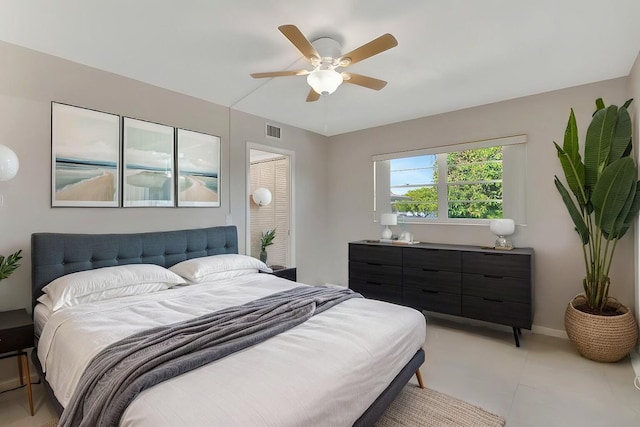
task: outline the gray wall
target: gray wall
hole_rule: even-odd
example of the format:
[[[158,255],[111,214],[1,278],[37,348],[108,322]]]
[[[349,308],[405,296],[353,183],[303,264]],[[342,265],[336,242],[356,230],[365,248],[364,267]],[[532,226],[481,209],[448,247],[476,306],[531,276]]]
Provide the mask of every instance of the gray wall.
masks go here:
[[[534,324],[541,332],[562,335],[564,312],[568,301],[581,291],[581,281],[584,276],[584,264],[579,240],[565,207],[553,184],[553,176],[562,172],[552,141],[561,143],[571,107],[575,110],[581,138],[583,138],[598,97],[603,97],[606,103],[622,104],[629,96],[628,78],[612,80],[463,110],[345,134],[330,138],[328,185],[330,189],[328,201],[331,257],[330,282],[347,284],[347,243],[352,240],[379,237],[381,228],[372,220],[373,178],[371,156],[377,154],[431,147],[527,133],[526,202],[527,227],[518,226],[514,239],[515,245],[535,247],[535,309]],[[495,239],[485,225],[408,225],[408,229],[418,241],[481,245],[491,245]],[[634,283],[633,232],[619,243],[613,269],[611,294],[630,306],[634,306]]]
[[[629,97],[635,98],[630,109],[633,123],[633,138],[636,160],[640,165],[640,150],[639,146],[640,142],[640,130],[639,132],[640,123],[640,53],[636,59],[629,76]],[[640,258],[639,244],[640,240],[640,227],[637,226],[640,218],[636,220],[635,239],[635,252],[634,256],[635,274],[635,294],[636,316],[638,322],[640,325],[640,267],[638,261]]]
[[[246,141],[275,145],[296,152],[296,208],[298,229],[298,252],[307,256],[298,256],[301,279],[314,283],[321,282],[321,270],[315,262],[309,262],[325,244],[323,229],[326,225],[326,189],[324,185],[327,157],[326,138],[317,134],[283,125],[284,140],[276,143],[264,140],[264,119],[234,111],[230,112],[228,108],[6,43],[0,43],[2,78],[0,82],[0,142],[15,150],[20,160],[20,171],[12,181],[0,182],[0,194],[5,202],[0,208],[1,239],[0,254],[7,254],[21,248],[24,255],[23,264],[11,278],[0,282],[0,310],[18,307],[30,307],[30,233],[40,231],[79,232],[129,232],[201,227],[224,224],[230,211],[233,224],[238,225],[240,250],[244,251],[246,192]],[[60,102],[221,136],[221,208],[50,208],[50,147],[50,101]]]
[[[315,259],[325,253],[326,203],[326,180],[327,144],[324,136],[282,125],[284,141],[276,143],[264,141],[264,120],[204,101],[113,74],[9,44],[0,41],[0,143],[8,146],[16,152],[20,161],[20,170],[13,180],[0,183],[0,192],[4,202],[0,209],[0,254],[7,255],[19,249],[23,250],[22,266],[8,279],[0,282],[0,310],[31,307],[30,266],[30,235],[34,232],[50,231],[86,233],[95,232],[112,232],[117,233],[203,227],[225,224],[228,212],[239,231],[240,252],[244,251],[245,221],[246,141],[282,146],[296,153],[296,191],[297,255],[300,280],[310,283],[321,283],[324,269]],[[55,101],[221,136],[221,208],[50,208],[51,168],[50,133],[51,101]],[[3,382],[16,377],[15,360],[0,361],[0,389]]]

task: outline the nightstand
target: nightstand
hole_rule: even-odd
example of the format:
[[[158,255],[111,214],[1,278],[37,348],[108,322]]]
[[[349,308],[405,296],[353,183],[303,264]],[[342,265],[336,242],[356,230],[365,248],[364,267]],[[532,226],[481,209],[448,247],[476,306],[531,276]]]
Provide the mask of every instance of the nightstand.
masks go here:
[[[21,385],[25,385],[25,379],[23,375],[23,370],[26,377],[26,383],[30,409],[32,417],[34,415],[29,362],[26,350],[33,347],[34,343],[34,330],[32,320],[25,309],[0,312],[0,359],[12,357],[18,357],[18,367]]]
[[[294,267],[272,266],[270,267],[274,270],[273,271],[272,275],[290,280],[296,282],[297,278],[296,268]]]

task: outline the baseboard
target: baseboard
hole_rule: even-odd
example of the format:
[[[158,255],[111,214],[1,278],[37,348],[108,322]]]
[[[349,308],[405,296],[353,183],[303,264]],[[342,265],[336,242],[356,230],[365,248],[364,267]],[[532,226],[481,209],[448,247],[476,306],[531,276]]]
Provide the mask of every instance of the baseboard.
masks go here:
[[[532,327],[532,333],[566,339],[569,339],[565,330],[560,330],[534,325]]]
[[[0,382],[0,392],[4,392],[9,390],[16,389],[21,386],[19,378],[17,377]],[[39,381],[39,377],[37,373],[31,372],[31,383],[35,383]]]
[[[512,328],[509,326],[502,325],[484,321],[445,314],[436,312],[424,311],[427,316],[448,320],[459,323],[467,324],[472,326],[485,327],[492,329],[499,330],[507,332],[511,332]],[[531,333],[567,339],[569,339],[565,331],[536,325],[532,325]]]
[[[640,377],[640,345],[636,347],[630,352],[630,358],[633,369],[636,377]]]

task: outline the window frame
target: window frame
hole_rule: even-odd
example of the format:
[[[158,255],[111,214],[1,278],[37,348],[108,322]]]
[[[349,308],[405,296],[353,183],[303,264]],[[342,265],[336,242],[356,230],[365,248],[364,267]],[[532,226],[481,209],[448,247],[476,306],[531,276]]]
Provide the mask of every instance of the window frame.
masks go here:
[[[374,222],[378,222],[379,214],[391,212],[390,196],[386,198],[389,203],[385,203],[384,197],[379,197],[379,191],[391,188],[390,177],[386,177],[386,182],[380,184],[379,179],[384,179],[384,164],[377,165],[377,162],[426,155],[437,155],[438,177],[447,177],[447,166],[446,157],[448,153],[498,146],[502,147],[503,156],[502,160],[503,212],[503,218],[512,218],[519,224],[525,224],[525,202],[524,198],[526,170],[526,134],[442,146],[392,153],[379,154],[372,156],[374,179],[374,198],[373,202]],[[453,183],[440,179],[434,184],[438,190],[438,218],[411,217],[403,216],[399,218],[399,222],[409,223],[430,224],[487,225],[492,219],[476,218],[448,218],[448,185]],[[464,184],[472,184],[471,181]]]

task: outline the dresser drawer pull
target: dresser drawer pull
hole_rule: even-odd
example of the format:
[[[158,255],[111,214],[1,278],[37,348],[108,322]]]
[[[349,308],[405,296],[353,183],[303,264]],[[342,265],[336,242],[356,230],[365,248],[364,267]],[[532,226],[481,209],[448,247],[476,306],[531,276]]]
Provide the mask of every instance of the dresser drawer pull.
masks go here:
[[[427,268],[423,268],[421,269],[425,272],[438,272],[439,270]]]
[[[376,266],[380,266],[383,264],[379,263],[367,262],[367,265]]]
[[[432,294],[438,294],[439,292],[437,291],[422,289],[422,292]]]
[[[487,278],[502,279],[503,277],[504,276],[495,275],[485,275],[483,276]]]
[[[503,256],[503,254],[495,253],[483,253],[484,256],[492,256],[499,257]]]
[[[370,285],[381,286],[382,286],[382,283],[376,282],[367,281],[366,283]]]
[[[504,300],[497,299],[487,298],[483,298],[484,300],[492,302],[502,303],[503,301]]]

